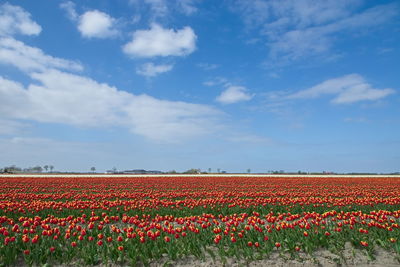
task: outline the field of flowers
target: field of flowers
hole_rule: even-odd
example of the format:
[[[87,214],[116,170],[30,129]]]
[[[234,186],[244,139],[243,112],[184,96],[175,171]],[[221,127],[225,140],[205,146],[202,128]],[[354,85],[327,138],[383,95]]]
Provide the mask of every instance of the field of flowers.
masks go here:
[[[83,178],[37,177],[0,177],[0,265],[10,266],[24,263],[28,265],[59,264],[93,265],[110,263],[132,265],[147,265],[158,260],[167,258],[167,263],[191,255],[201,260],[208,258],[217,259],[223,263],[226,259],[233,258],[249,261],[265,258],[271,253],[277,251],[295,258],[298,253],[311,253],[321,247],[340,255],[348,243],[364,251],[373,260],[376,247],[400,254],[400,182],[400,178],[246,177],[182,177],[169,177],[99,177]]]

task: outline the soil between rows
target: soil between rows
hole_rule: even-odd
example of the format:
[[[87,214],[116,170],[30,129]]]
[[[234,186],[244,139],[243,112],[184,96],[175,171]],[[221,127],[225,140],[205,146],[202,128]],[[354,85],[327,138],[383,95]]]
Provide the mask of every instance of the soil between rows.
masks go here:
[[[208,253],[204,259],[199,259],[194,256],[189,256],[172,261],[165,255],[160,259],[149,263],[149,267],[169,266],[184,267],[214,267],[227,266],[238,267],[242,266],[255,267],[267,266],[282,267],[306,267],[310,266],[317,267],[336,267],[340,266],[347,267],[391,267],[400,266],[400,257],[394,252],[388,251],[380,247],[375,247],[374,252],[374,259],[370,259],[365,250],[354,248],[350,243],[346,243],[345,248],[340,255],[335,254],[325,249],[320,249],[316,251],[311,255],[301,252],[297,253],[295,257],[291,257],[289,254],[278,251],[274,251],[268,255],[268,258],[253,260],[249,260],[233,258],[228,258],[222,259],[217,256],[213,259]],[[98,267],[111,267],[146,266],[138,262],[135,266],[127,262],[122,264],[110,263],[106,264],[102,263],[93,266]],[[85,266],[79,260],[75,260],[67,264],[56,264],[47,266],[60,267]],[[16,266],[27,266],[22,258],[17,262]]]

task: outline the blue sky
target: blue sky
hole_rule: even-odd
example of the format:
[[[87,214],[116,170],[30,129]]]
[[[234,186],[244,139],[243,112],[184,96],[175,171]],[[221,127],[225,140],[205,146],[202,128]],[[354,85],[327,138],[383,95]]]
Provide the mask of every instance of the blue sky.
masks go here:
[[[400,170],[400,3],[396,1],[337,0],[333,1],[200,0],[32,1],[15,1],[0,3],[0,167],[15,164],[22,167],[40,165],[55,165],[55,170],[88,171],[93,166],[102,171],[115,167],[120,170],[141,168],[167,171],[194,168],[243,172],[250,168],[252,172],[265,172],[271,170],[302,171],[369,172],[392,172]]]

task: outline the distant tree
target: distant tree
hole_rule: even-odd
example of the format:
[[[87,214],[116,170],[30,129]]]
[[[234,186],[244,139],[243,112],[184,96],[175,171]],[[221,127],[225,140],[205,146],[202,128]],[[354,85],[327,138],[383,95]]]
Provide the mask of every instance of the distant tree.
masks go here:
[[[201,172],[200,169],[196,169],[192,168],[193,169],[190,169],[184,172],[186,174],[199,174]]]
[[[19,172],[23,170],[21,168],[16,166],[17,165],[10,165],[12,166],[4,167],[4,170],[2,171],[9,173]]]
[[[219,168],[217,168],[217,172],[220,173],[221,169]]]
[[[36,166],[32,168],[33,171],[38,172],[42,172],[43,170],[44,169],[40,166]]]
[[[211,173],[212,169],[210,168],[208,168],[208,173]]]
[[[177,172],[174,170],[169,171],[168,173],[172,174],[176,174]]]
[[[113,167],[112,170],[115,174],[117,172],[117,168],[115,167]]]
[[[48,171],[49,167],[50,166],[46,165],[42,168],[44,168],[46,172]]]
[[[54,168],[54,167],[55,166],[51,165],[48,167],[50,168],[50,172],[52,172]]]
[[[247,173],[250,173],[251,171],[251,169],[247,169]]]
[[[90,169],[93,173],[97,170],[96,169],[95,167],[91,167]]]

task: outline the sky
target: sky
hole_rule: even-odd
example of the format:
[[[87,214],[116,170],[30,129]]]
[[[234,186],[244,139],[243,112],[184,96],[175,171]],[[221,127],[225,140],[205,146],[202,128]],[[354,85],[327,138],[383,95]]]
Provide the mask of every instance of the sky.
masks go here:
[[[90,171],[91,166],[100,172],[114,168],[121,170],[140,169],[170,171],[183,171],[193,168],[204,170],[235,172],[303,171],[362,172],[400,172],[400,1],[327,0],[323,1],[305,0],[172,0],[56,1],[52,0],[32,1],[0,1],[0,167],[15,165],[22,167],[53,165],[55,171]]]

